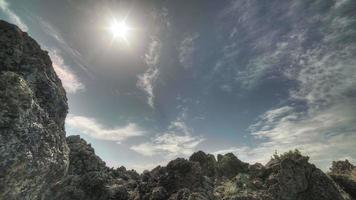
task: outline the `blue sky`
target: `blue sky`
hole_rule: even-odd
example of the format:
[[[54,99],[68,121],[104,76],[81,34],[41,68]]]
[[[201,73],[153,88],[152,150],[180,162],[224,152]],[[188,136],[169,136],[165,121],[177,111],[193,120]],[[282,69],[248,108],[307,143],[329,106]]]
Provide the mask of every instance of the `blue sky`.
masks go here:
[[[109,166],[126,166],[140,171],[166,162],[176,157],[186,157],[199,149],[213,154],[233,152],[242,160],[252,162],[266,162],[275,151],[282,152],[297,148],[311,157],[311,161],[323,169],[327,169],[332,160],[347,158],[356,162],[356,13],[356,3],[351,0],[309,0],[291,1],[273,0],[269,1],[255,0],[218,1],[208,0],[183,1],[163,0],[140,1],[48,0],[0,0],[0,18],[16,24],[31,35],[50,55],[55,69],[66,89],[69,101],[69,112],[66,122],[67,135],[79,134],[93,145],[98,155],[104,159]],[[115,38],[108,28],[114,19],[119,21],[124,20],[130,28],[126,40]]]

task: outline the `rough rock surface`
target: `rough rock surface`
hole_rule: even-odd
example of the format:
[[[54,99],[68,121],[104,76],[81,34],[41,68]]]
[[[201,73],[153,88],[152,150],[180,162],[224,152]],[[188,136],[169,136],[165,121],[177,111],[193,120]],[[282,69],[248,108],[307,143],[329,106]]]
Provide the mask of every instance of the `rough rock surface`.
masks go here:
[[[0,199],[38,199],[46,188],[49,185],[61,179],[65,175],[68,164],[68,148],[65,141],[64,122],[67,112],[67,101],[65,91],[52,66],[51,60],[45,51],[41,50],[40,46],[26,34],[15,26],[0,20]]]
[[[100,199],[111,199],[124,200],[128,199],[128,191],[129,189],[133,190],[136,185],[135,180],[140,176],[136,173],[131,171],[127,171],[123,168],[119,168],[116,170],[108,168],[105,164],[95,153],[94,149],[84,140],[77,136],[69,136],[67,139],[67,143],[70,149],[70,153],[69,158],[70,162],[67,175],[59,182],[53,185],[51,189],[46,192],[45,199],[56,199],[60,200],[81,199],[91,200]]]
[[[94,150],[82,139],[78,136],[71,136],[67,138],[68,145],[71,149],[70,158],[70,169],[68,175],[48,192],[46,199],[115,199],[146,200],[265,200],[351,200],[350,196],[341,189],[336,183],[320,170],[308,162],[308,157],[303,156],[297,151],[289,152],[279,156],[275,155],[265,166],[258,163],[250,165],[239,160],[232,154],[223,155],[229,162],[224,162],[223,167],[230,170],[228,174],[236,173],[235,177],[229,178],[225,174],[208,176],[209,171],[217,172],[222,163],[208,159],[209,155],[202,152],[197,152],[192,155],[189,160],[178,158],[170,162],[165,167],[159,166],[150,171],[145,171],[140,175],[132,171],[128,171],[122,167],[115,169],[107,168],[101,159],[95,155]],[[211,170],[205,171],[203,167]]]
[[[355,198],[355,167],[347,161],[333,163],[330,175],[340,186],[320,170],[308,162],[309,158],[301,155],[298,151],[288,152],[282,155],[276,155],[265,165],[257,163],[252,165],[241,161],[233,154],[218,155],[216,160],[214,156],[200,151],[193,154],[189,159],[179,158],[169,162],[167,166],[159,166],[150,171],[145,171],[140,175],[134,171],[121,167],[116,169],[108,168],[105,164],[95,153],[94,149],[84,140],[77,136],[70,136],[65,139],[64,122],[67,112],[67,104],[65,92],[51,65],[51,61],[46,53],[40,49],[37,43],[16,27],[0,20],[0,199],[89,200],[270,200],[350,200],[351,198],[344,190],[348,192]]]
[[[214,155],[210,154],[207,154],[202,151],[199,151],[194,153],[190,156],[189,161],[196,162],[198,162],[200,165],[202,169],[202,173],[207,176],[210,177],[215,177],[217,174],[217,163]]]
[[[343,189],[351,195],[353,199],[356,199],[356,166],[353,165],[347,160],[343,161],[335,161],[332,163],[332,167],[330,168],[330,172],[328,173],[336,183],[340,185]]]
[[[217,158],[217,172],[219,176],[222,176],[227,178],[231,178],[235,177],[238,173],[242,173],[247,171],[248,167],[248,164],[241,161],[233,154],[232,153],[228,153],[224,155],[218,155]]]

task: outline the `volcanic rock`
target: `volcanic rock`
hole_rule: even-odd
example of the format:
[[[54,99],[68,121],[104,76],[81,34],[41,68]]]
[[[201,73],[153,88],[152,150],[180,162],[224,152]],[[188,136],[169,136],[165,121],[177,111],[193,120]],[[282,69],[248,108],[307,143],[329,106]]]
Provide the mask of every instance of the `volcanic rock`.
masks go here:
[[[202,151],[199,151],[194,153],[190,156],[189,161],[196,162],[198,162],[200,165],[202,169],[202,173],[207,176],[210,177],[214,177],[216,174],[217,167],[217,163],[214,155],[210,154],[207,154]]]
[[[217,172],[220,177],[232,178],[238,174],[238,173],[242,173],[247,171],[248,169],[248,163],[245,163],[239,160],[235,155],[231,153],[228,153],[224,155],[220,155],[220,153],[217,157]]]
[[[338,184],[347,192],[351,195],[353,199],[356,199],[356,167],[353,165],[347,160],[343,161],[335,161],[332,163],[332,167],[330,168],[330,172],[328,173],[334,181]]]
[[[66,94],[64,89],[52,66],[52,64],[47,52],[43,51],[37,43],[25,33],[15,26],[0,20],[0,141],[0,199],[39,199],[48,186],[62,179],[66,172],[68,165],[68,148],[65,141],[64,121],[68,110]]]

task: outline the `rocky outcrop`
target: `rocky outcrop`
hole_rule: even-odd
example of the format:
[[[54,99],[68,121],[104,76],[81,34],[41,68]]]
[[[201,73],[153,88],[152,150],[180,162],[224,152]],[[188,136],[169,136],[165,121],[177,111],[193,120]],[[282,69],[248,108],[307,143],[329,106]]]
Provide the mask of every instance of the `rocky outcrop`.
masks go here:
[[[350,199],[348,195],[343,192],[331,179],[320,170],[308,162],[308,157],[303,156],[297,151],[295,152],[289,152],[280,156],[275,155],[265,166],[258,164],[249,167],[248,173],[239,173],[236,177],[227,180],[219,184],[216,188],[216,192],[221,199],[261,199],[297,200],[302,200],[306,199],[311,200],[337,200]]]
[[[231,153],[228,153],[224,155],[218,155],[217,158],[217,171],[218,175],[222,177],[231,178],[235,177],[238,173],[243,173],[247,171],[248,167],[248,163],[245,163],[238,159],[235,155]]]
[[[67,112],[67,101],[65,91],[61,83],[52,67],[52,64],[47,52],[43,51],[37,43],[26,34],[15,26],[0,20],[0,199],[39,199],[48,186],[60,180],[65,175],[68,164],[68,148],[65,141],[64,122]]]
[[[108,169],[106,166],[105,162],[100,159],[95,153],[94,149],[83,139],[76,135],[77,136],[70,136],[66,139],[68,146],[70,149],[70,155],[69,153],[70,163],[68,169],[68,174],[73,175],[83,175],[90,172],[95,171],[107,171]]]
[[[194,162],[198,162],[200,165],[202,169],[202,173],[207,176],[210,177],[215,177],[217,174],[217,163],[214,155],[210,154],[207,154],[202,151],[199,151],[194,153],[190,156],[189,161]]]
[[[95,153],[94,149],[84,140],[77,136],[69,136],[67,139],[67,143],[70,149],[69,160],[70,162],[67,175],[63,179],[52,186],[50,190],[46,192],[44,199],[59,200],[83,199],[87,200],[106,199],[125,200],[129,198],[129,191],[133,191],[137,185],[136,181],[140,175],[132,171],[126,171],[126,169],[122,167],[115,170],[108,168],[105,164]]]
[[[108,168],[105,164],[95,153],[94,149],[84,140],[78,136],[70,136],[65,139],[64,122],[67,112],[67,101],[64,89],[54,71],[49,56],[26,34],[21,31],[16,27],[0,20],[0,199],[89,200],[270,200],[350,200],[351,198],[344,190],[355,197],[355,167],[347,161],[334,162],[329,174],[339,185],[320,170],[308,162],[308,157],[302,155],[297,151],[276,155],[265,165],[257,163],[252,165],[241,161],[233,153],[215,156],[200,151],[193,154],[189,159],[179,158],[169,162],[167,166],[159,166],[150,171],[146,171],[140,175],[134,171],[121,167],[116,169]]]
[[[306,200],[346,200],[350,198],[338,185],[319,169],[308,162],[308,157],[303,156],[297,151],[293,152],[289,152],[280,156],[275,155],[273,159],[264,166],[258,163],[251,165],[238,160],[236,156],[232,154],[228,154],[221,156],[216,163],[208,159],[210,157],[203,152],[194,153],[189,160],[181,159],[172,160],[166,167],[158,167],[150,172],[146,171],[142,175],[135,193],[135,199],[189,199],[220,200],[218,199],[231,200],[239,199],[248,200]],[[221,172],[209,177],[207,172],[220,172]],[[203,169],[212,169],[207,171]]]
[[[353,199],[356,199],[356,167],[353,165],[347,160],[343,161],[335,161],[332,163],[332,167],[330,168],[330,172],[328,173],[333,180],[338,184],[347,192],[351,195]]]
[[[137,199],[156,199],[155,195],[157,188],[161,188],[160,191],[165,194],[166,198],[163,199],[171,199],[173,200],[184,199],[183,197],[187,197],[201,199],[214,199],[213,194],[213,181],[208,177],[204,175],[201,167],[198,162],[192,162],[182,158],[178,158],[168,163],[167,167],[158,167],[149,172],[145,171],[141,176],[140,183],[136,191]]]

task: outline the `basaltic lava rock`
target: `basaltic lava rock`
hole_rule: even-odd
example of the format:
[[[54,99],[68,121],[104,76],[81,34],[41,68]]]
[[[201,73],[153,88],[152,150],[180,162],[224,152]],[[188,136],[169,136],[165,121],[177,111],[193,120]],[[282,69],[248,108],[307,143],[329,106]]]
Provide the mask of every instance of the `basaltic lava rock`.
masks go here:
[[[353,199],[356,199],[356,167],[347,160],[343,161],[335,161],[332,163],[332,167],[330,168],[330,172],[328,173],[334,181],[340,185],[343,189],[351,195]]]
[[[59,200],[241,200],[351,200],[355,195],[355,167],[347,161],[333,163],[330,174],[334,181],[319,169],[309,162],[309,158],[298,151],[291,151],[281,155],[276,155],[265,165],[258,163],[251,165],[240,160],[233,153],[215,156],[201,151],[194,153],[189,159],[179,158],[169,162],[166,166],[159,166],[150,171],[144,171],[141,175],[122,166],[116,169],[107,167],[104,162],[96,155],[94,149],[83,139],[78,136],[70,136],[65,139],[64,123],[68,108],[65,91],[53,68],[49,57],[34,40],[15,26],[0,20],[0,199]]]
[[[65,91],[52,66],[52,64],[47,52],[43,51],[37,43],[25,33],[15,26],[0,20],[0,199],[40,199],[41,195],[48,185],[58,181],[65,175],[68,164],[68,156],[69,150],[65,141],[64,121],[67,113],[67,100]]]

